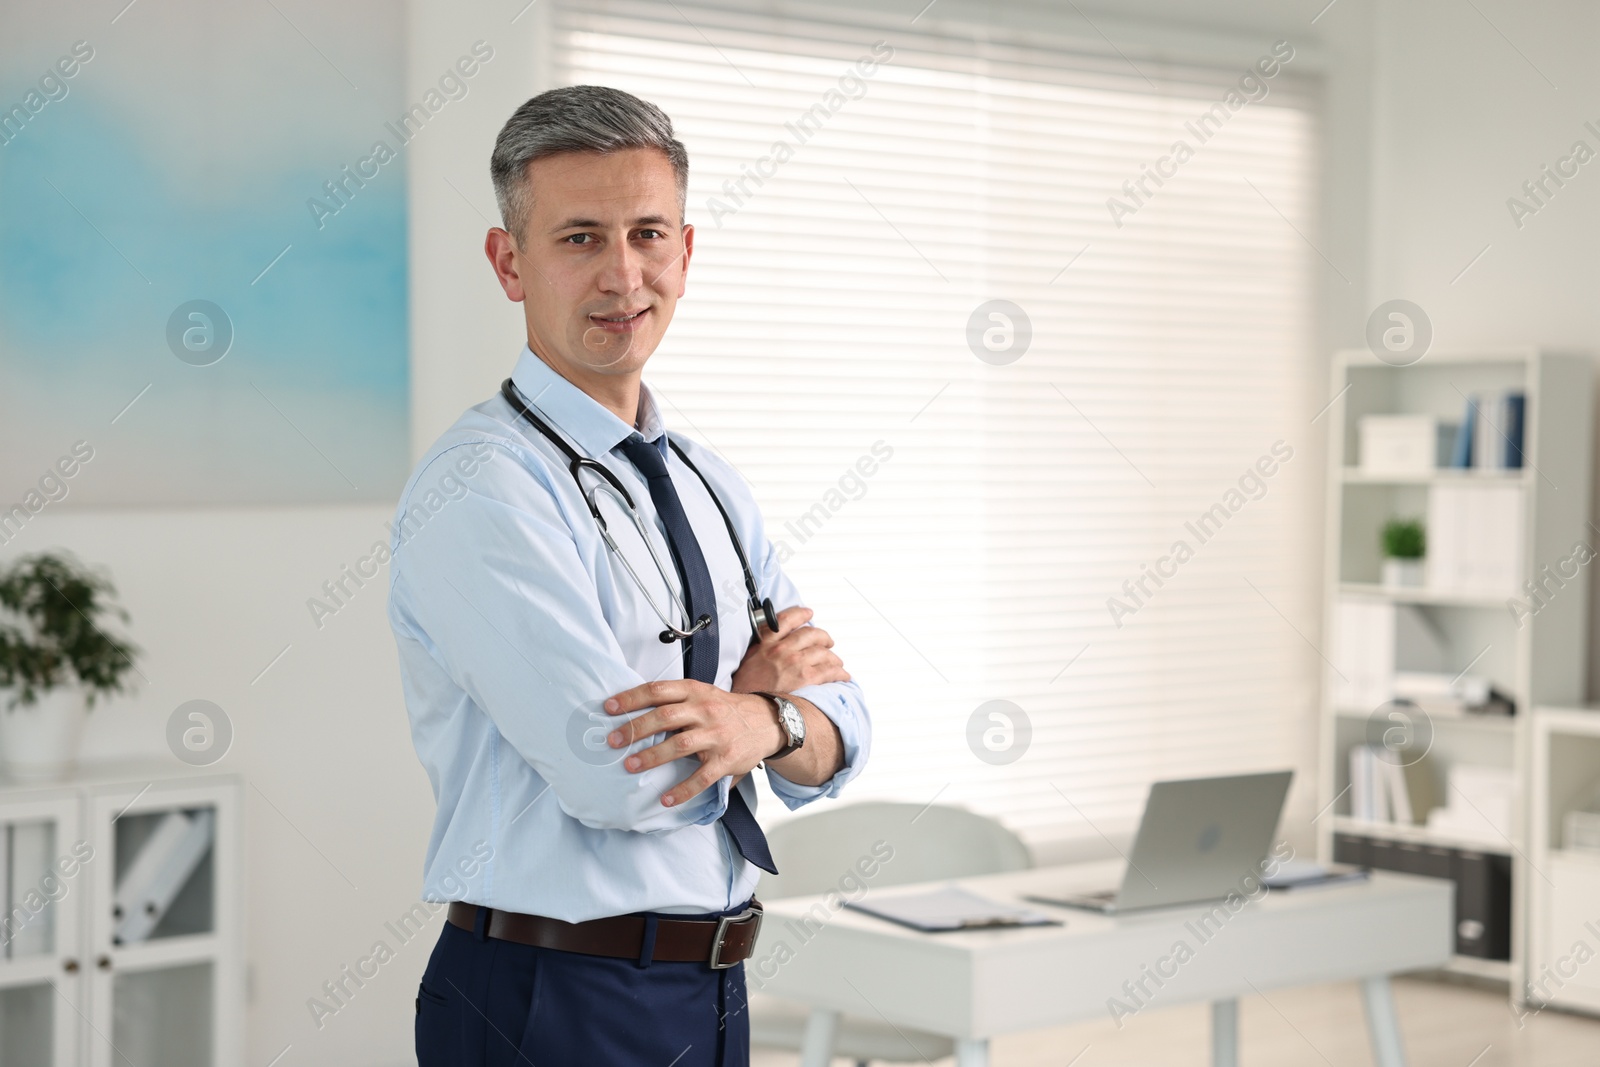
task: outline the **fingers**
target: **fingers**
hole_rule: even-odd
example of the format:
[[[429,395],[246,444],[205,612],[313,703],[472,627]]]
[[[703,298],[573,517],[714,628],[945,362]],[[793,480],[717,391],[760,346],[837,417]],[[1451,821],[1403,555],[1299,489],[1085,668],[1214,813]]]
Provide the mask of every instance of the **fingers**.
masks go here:
[[[760,628],[763,640],[780,639],[786,636],[797,628],[802,626],[814,616],[812,609],[802,606],[794,606],[779,612],[777,616],[779,625],[779,630],[775,636],[763,623]]]
[[[819,684],[840,681],[851,681],[850,677],[839,657],[831,651],[824,649],[817,651],[807,659],[804,668],[807,684]]]
[[[639,772],[705,751],[710,747],[710,738],[705,731],[685,730],[672,735],[657,744],[632,755],[623,761],[628,772]]]
[[[659,733],[684,730],[699,723],[702,718],[695,703],[687,699],[681,703],[663,703],[633,719],[618,723],[607,739],[609,745],[614,748],[622,748]]]
[[[806,649],[814,646],[831,647],[834,643],[832,638],[826,631],[814,626],[804,626],[779,639],[784,644],[795,649]]]
[[[661,803],[665,806],[674,806],[688,801],[716,783],[722,775],[720,771],[711,769],[712,764],[703,764],[701,768],[688,778],[674,787],[662,796]]]
[[[679,702],[689,699],[695,688],[706,684],[690,679],[668,679],[644,683],[610,697],[602,705],[606,712],[613,715],[633,712],[644,708]]]

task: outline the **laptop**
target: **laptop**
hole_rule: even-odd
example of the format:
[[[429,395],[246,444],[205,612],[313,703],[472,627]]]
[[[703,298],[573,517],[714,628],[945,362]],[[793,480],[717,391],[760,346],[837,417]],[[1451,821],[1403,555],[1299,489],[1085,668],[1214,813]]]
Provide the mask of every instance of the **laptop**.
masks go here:
[[[1027,897],[1036,902],[1093,910],[1108,914],[1216,900],[1250,888],[1240,884],[1247,874],[1259,879],[1284,803],[1293,772],[1287,771],[1153,783],[1120,886],[1094,893]]]

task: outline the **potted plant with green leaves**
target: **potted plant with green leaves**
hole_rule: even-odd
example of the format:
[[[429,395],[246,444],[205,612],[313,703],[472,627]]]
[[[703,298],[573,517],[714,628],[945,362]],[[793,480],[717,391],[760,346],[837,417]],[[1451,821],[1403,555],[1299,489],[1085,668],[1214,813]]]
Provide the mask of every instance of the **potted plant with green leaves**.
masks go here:
[[[108,633],[105,624],[114,618],[127,623],[128,613],[115,603],[115,589],[107,578],[87,568],[68,553],[43,553],[20,558],[0,572],[0,770],[15,779],[50,780],[68,773],[75,764],[88,711],[96,701],[124,691],[138,648]]]
[[[1387,587],[1418,587],[1424,584],[1424,561],[1426,549],[1426,538],[1423,523],[1416,519],[1391,519],[1384,525],[1381,537],[1383,556],[1382,584]]]

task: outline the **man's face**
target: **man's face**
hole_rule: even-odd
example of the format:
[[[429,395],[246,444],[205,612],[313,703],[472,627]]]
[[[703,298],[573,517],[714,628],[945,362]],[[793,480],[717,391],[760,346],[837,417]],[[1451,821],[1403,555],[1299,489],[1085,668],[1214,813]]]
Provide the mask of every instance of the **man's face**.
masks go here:
[[[684,292],[693,243],[693,226],[682,226],[674,172],[666,154],[650,147],[604,153],[568,152],[533,161],[526,170],[533,201],[520,242],[504,245],[496,263],[509,298],[523,301],[531,347],[571,380],[637,373],[657,347]]]

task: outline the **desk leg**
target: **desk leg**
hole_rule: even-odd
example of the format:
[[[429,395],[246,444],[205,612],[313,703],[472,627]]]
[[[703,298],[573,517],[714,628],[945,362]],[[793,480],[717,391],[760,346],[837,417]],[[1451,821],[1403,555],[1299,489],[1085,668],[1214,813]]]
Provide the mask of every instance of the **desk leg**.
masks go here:
[[[1238,1067],[1238,1001],[1232,998],[1212,1002],[1212,1067]]]
[[[832,1052],[839,1013],[835,1011],[813,1007],[803,1034],[799,1067],[828,1067],[832,1057]]]
[[[1404,1067],[1405,1057],[1389,980],[1386,974],[1361,980],[1362,990],[1375,1063],[1380,1067]]]
[[[989,1042],[987,1038],[962,1038],[955,1041],[955,1067],[989,1067]]]

